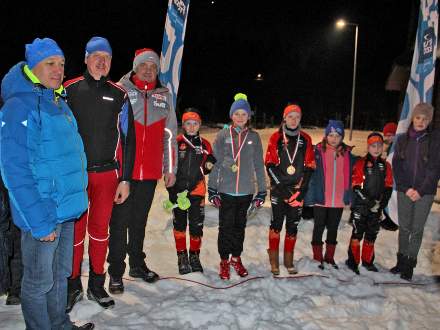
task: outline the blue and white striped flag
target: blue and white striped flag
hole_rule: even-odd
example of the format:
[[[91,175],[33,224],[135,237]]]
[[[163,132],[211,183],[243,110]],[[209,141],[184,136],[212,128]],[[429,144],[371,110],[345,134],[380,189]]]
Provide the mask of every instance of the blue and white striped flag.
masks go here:
[[[190,0],[169,0],[162,47],[160,64],[161,63],[159,78],[163,86],[167,87],[172,95],[173,107],[175,109],[177,95],[179,84],[181,67],[183,52],[186,24]]]
[[[414,106],[421,102],[432,103],[435,70],[435,66],[437,43],[438,19],[438,0],[420,0],[420,8],[417,32],[410,77],[407,87],[402,111],[397,130],[397,134],[405,133],[411,122],[411,116]],[[397,192],[394,190],[388,206],[389,214],[392,220],[398,223],[397,210]],[[387,159],[391,163],[394,151],[392,150]]]

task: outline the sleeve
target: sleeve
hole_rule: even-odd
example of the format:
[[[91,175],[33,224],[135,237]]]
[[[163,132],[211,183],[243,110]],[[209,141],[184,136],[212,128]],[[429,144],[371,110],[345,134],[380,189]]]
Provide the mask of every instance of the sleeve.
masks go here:
[[[134,165],[135,156],[136,150],[135,131],[134,124],[134,117],[132,107],[130,101],[126,95],[125,99],[120,116],[120,130],[122,133],[122,174],[121,181],[129,181],[132,177],[132,173]]]
[[[304,161],[304,165],[307,170],[307,168],[313,170],[317,167],[316,166],[315,157],[313,147],[312,140],[309,135],[303,134],[301,133],[304,137],[306,141],[306,149]]]
[[[223,135],[224,130],[221,130],[217,135],[213,145],[213,154],[217,161],[214,165],[213,169],[209,175],[208,186],[217,190],[218,189],[220,174],[221,167],[224,159],[224,133]]]
[[[255,132],[255,140],[254,159],[253,161],[255,169],[255,173],[257,180],[257,186],[258,192],[266,192],[267,189],[266,184],[266,179],[264,165],[263,155],[263,151],[261,139],[258,133]]]
[[[374,201],[370,201],[368,197],[365,194],[362,188],[362,186],[364,182],[364,164],[365,162],[363,158],[357,160],[353,168],[352,179],[352,185],[354,197],[354,204],[361,204],[371,206],[369,205],[374,204]]]
[[[203,160],[202,166],[203,174],[206,175],[210,173],[213,167],[216,162],[216,158],[214,157],[213,152],[211,145],[207,140],[202,138],[203,147],[205,151],[205,154]]]
[[[24,222],[25,228],[29,228],[33,237],[39,239],[48,235],[55,230],[57,221],[56,210],[56,203],[51,199],[42,197],[38,189],[38,182],[33,172],[31,155],[36,153],[38,147],[37,143],[41,129],[39,119],[36,114],[32,112],[20,101],[10,100],[2,109],[3,114],[2,125],[0,136],[0,151],[1,149],[0,161],[2,176],[9,193],[10,201],[19,213]]]
[[[438,183],[440,176],[440,161],[439,148],[440,146],[438,141],[440,140],[439,131],[435,131],[430,139],[431,139],[428,154],[429,152],[429,159],[426,165],[426,174],[422,184],[418,187],[416,189],[420,196],[431,193],[432,189],[433,182]]]
[[[172,173],[177,174],[177,144],[176,140],[177,132],[177,120],[175,110],[170,106],[168,114],[166,120],[164,136],[163,143],[164,143],[163,168],[163,174]]]
[[[276,132],[270,137],[265,157],[265,163],[266,167],[276,166],[279,165],[279,159],[277,149],[278,133]]]
[[[293,193],[286,187],[282,183],[280,179],[281,178],[281,174],[278,167],[279,163],[279,159],[277,150],[278,138],[279,136],[277,131],[270,138],[265,157],[265,164],[268,175],[273,183],[275,183],[275,187],[274,187],[283,199],[289,198]]]
[[[392,159],[392,166],[394,177],[395,184],[398,188],[403,190],[404,191],[405,191],[411,187],[409,187],[405,186],[404,179],[403,181],[401,175],[405,175],[404,166],[404,161],[401,156],[401,155],[404,151],[401,146],[400,139],[403,138],[403,135],[397,138]]]
[[[387,160],[386,163],[386,170],[385,183],[385,187],[388,188],[392,188],[393,186],[393,174],[392,170],[391,165]]]

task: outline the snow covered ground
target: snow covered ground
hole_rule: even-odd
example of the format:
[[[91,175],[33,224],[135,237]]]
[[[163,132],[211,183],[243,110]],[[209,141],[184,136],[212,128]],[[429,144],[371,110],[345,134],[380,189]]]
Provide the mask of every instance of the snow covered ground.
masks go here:
[[[206,217],[201,259],[206,272],[178,276],[171,217],[160,205],[167,195],[162,183],[158,187],[147,227],[145,246],[148,256],[148,265],[160,274],[163,279],[153,285],[129,278],[127,270],[125,277],[126,292],[120,296],[115,296],[116,306],[111,310],[103,310],[96,304],[86,299],[77,304],[71,313],[72,320],[82,323],[91,320],[96,323],[96,329],[306,329],[439,329],[440,284],[436,283],[434,275],[440,275],[440,237],[439,222],[440,206],[435,204],[427,222],[413,285],[383,285],[376,282],[401,281],[399,277],[389,273],[388,269],[394,265],[397,246],[397,232],[381,231],[376,244],[376,262],[380,269],[380,273],[369,273],[361,267],[361,275],[357,276],[344,265],[351,228],[347,223],[349,212],[345,210],[339,230],[338,245],[335,258],[341,269],[319,270],[311,257],[311,236],[314,220],[301,221],[295,253],[295,263],[300,273],[320,273],[327,277],[317,277],[274,279],[269,272],[269,264],[266,250],[270,212],[268,201],[256,216],[248,221],[243,260],[249,271],[249,277],[243,280],[234,274],[229,282],[220,281],[217,274],[219,259],[217,248],[218,211],[210,205],[206,206]],[[5,297],[0,297],[0,329],[24,329],[20,307],[5,307]],[[365,139],[369,132],[354,132],[355,153],[362,154],[365,150]],[[248,279],[248,281],[228,289],[215,289],[192,282],[166,278],[173,277],[200,282],[216,288],[224,288]],[[264,147],[274,129],[260,130]],[[321,139],[323,130],[309,130],[315,143]],[[211,142],[215,135],[210,129],[205,135]],[[83,273],[83,285],[87,283],[87,273]],[[83,270],[88,269],[86,256]],[[281,277],[288,275],[283,268]]]

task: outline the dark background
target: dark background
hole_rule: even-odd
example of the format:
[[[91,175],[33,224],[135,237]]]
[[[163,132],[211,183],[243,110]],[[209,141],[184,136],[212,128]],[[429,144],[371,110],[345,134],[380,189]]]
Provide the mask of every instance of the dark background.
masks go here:
[[[193,0],[190,4],[177,109],[179,114],[185,107],[194,106],[200,109],[206,121],[219,122],[227,120],[230,105],[236,92],[245,92],[260,121],[266,116],[267,122],[272,118],[278,124],[283,108],[290,102],[298,102],[303,109],[305,123],[311,125],[325,125],[328,118],[339,118],[345,121],[350,111],[354,44],[354,26],[341,31],[335,29],[335,21],[340,17],[359,24],[359,37],[356,90],[355,128],[379,129],[386,120],[397,120],[397,107],[395,97],[386,92],[384,86],[394,60],[414,43],[409,28],[414,19],[411,8],[419,5],[417,0],[365,0],[251,1]],[[1,55],[0,70],[1,77],[17,62],[24,59],[24,44],[29,43],[36,37],[50,37],[56,40],[66,55],[66,79],[72,78],[84,72],[84,50],[86,42],[94,35],[108,37],[113,49],[112,79],[117,80],[131,69],[134,52],[137,48],[150,47],[160,53],[168,0],[146,1],[127,0],[118,3],[97,1],[41,2],[24,3],[16,1],[2,0],[0,4]],[[263,73],[264,81],[255,81],[257,73]]]

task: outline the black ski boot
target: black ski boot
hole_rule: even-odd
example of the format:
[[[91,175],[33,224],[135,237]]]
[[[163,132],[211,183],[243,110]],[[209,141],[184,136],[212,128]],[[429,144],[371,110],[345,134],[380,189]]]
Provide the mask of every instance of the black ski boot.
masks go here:
[[[87,293],[88,299],[95,301],[102,307],[106,309],[114,307],[115,303],[113,299],[107,293],[104,288],[105,277],[105,273],[103,274],[96,274],[90,269]]]
[[[92,323],[87,323],[81,326],[72,325],[72,330],[90,330],[94,329],[94,324]]]
[[[403,261],[406,257],[401,254],[402,253],[397,253],[397,264],[393,267],[390,270],[390,272],[394,274],[398,274],[401,273],[404,261]]]
[[[369,263],[362,262],[362,266],[369,271],[376,272],[378,272],[378,268],[375,266],[373,262]]]
[[[8,294],[6,300],[6,305],[20,305],[21,303],[20,293],[20,289],[16,289],[12,288],[8,291]]]
[[[109,286],[109,292],[112,294],[120,294],[124,293],[124,286],[123,282],[122,277],[115,277],[110,275]]]
[[[355,262],[350,259],[347,259],[345,263],[349,268],[350,269],[355,273],[358,275],[360,275],[360,272],[358,266]]]
[[[200,262],[200,260],[199,255],[200,251],[190,251],[189,256],[189,260],[192,271],[193,272],[202,272],[203,274],[203,268]]]
[[[140,278],[144,280],[145,282],[152,283],[156,282],[159,278],[159,275],[147,267],[145,263],[141,266],[135,267],[130,268],[129,275],[130,276],[136,278]]]
[[[76,303],[82,300],[84,295],[80,276],[77,276],[79,277],[73,279],[71,278],[68,279],[68,293],[67,298],[66,313],[70,313]]]
[[[416,258],[408,257],[405,256],[403,260],[403,268],[401,269],[401,273],[400,277],[405,280],[410,281],[412,280],[413,275],[413,271],[417,263],[417,259]]]
[[[183,251],[181,251],[177,252],[178,262],[178,266],[179,274],[183,275],[191,272],[191,268],[189,263],[187,251],[185,250]]]

